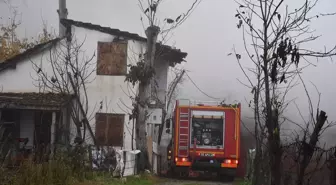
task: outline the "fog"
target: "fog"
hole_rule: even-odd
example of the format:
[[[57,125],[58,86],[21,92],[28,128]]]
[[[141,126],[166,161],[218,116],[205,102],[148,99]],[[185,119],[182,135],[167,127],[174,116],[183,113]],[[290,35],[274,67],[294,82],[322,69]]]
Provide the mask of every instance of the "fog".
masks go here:
[[[253,127],[253,121],[247,118],[252,116],[251,111],[245,102],[251,100],[250,90],[236,80],[246,81],[246,80],[235,59],[231,56],[226,55],[232,51],[233,45],[242,55],[242,65],[251,67],[251,62],[245,56],[243,52],[242,32],[236,26],[235,12],[237,7],[235,1],[223,0],[203,0],[185,23],[173,31],[168,43],[188,53],[187,61],[182,67],[188,70],[188,74],[199,88],[210,96],[225,99],[229,102],[241,102],[243,107],[243,119],[247,127]],[[68,18],[119,29],[144,35],[144,30],[140,18],[141,14],[137,0],[68,0],[67,5],[69,13]],[[58,0],[11,0],[13,6],[17,7],[22,23],[19,29],[19,35],[28,37],[35,36],[41,31],[44,22],[51,31],[58,32],[58,17],[57,13],[58,5]],[[314,104],[317,105],[317,93],[312,83],[317,86],[321,95],[320,108],[328,113],[330,121],[336,120],[336,116],[334,112],[336,88],[335,82],[336,76],[336,64],[329,59],[321,59],[317,62],[314,58],[311,62],[317,66],[306,68],[302,76],[306,83]],[[336,38],[335,34],[336,24],[331,24],[336,21],[336,16],[332,17],[323,17],[312,23],[312,28],[316,30],[315,35],[323,35],[318,40],[304,47],[323,51],[325,45],[328,49],[336,43]],[[165,0],[158,12],[161,20],[167,17],[176,17],[187,10],[193,0]],[[179,98],[184,98],[202,100],[212,100],[197,89],[187,77],[180,89]],[[297,86],[288,94],[288,99],[294,98],[302,113],[307,117],[308,109],[308,103],[303,86]],[[321,0],[314,13],[326,13],[335,12],[336,0]],[[295,121],[303,123],[293,103],[284,114]],[[5,21],[9,14],[6,4],[0,3],[0,14]],[[297,7],[302,1],[297,0],[291,1],[290,7]],[[326,140],[330,141],[334,134],[334,130],[329,130]],[[286,125],[286,129],[292,129],[292,125]],[[336,144],[329,141],[329,145]]]

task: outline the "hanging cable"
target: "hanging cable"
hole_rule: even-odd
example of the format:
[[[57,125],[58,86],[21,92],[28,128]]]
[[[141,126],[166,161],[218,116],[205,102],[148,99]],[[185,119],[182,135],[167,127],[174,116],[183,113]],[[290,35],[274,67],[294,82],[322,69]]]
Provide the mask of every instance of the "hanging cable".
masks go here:
[[[201,93],[210,98],[216,100],[222,100],[220,98],[216,98],[209,95],[200,89],[197,85],[191,78],[186,71],[185,73],[189,79],[193,84]]]

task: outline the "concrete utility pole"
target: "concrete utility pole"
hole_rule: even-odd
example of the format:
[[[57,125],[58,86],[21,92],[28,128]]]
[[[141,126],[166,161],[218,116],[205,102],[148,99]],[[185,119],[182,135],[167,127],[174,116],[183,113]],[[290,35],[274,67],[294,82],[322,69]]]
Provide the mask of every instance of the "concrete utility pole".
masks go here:
[[[66,29],[61,23],[61,19],[66,19],[68,15],[68,11],[66,7],[66,0],[59,0],[59,9],[57,11],[59,15],[59,37],[64,37],[66,34]]]

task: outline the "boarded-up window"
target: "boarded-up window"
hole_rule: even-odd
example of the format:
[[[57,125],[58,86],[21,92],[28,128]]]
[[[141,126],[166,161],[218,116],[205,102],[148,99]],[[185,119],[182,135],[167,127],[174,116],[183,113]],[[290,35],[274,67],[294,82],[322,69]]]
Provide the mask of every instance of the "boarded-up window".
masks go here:
[[[123,114],[100,113],[99,113],[96,113],[96,126],[95,137],[96,135],[97,144],[101,146],[122,146],[123,144],[123,139],[124,121],[125,115]]]
[[[98,42],[98,46],[97,51],[98,49],[97,64],[97,75],[126,75],[127,71],[127,42],[123,41],[119,42]]]

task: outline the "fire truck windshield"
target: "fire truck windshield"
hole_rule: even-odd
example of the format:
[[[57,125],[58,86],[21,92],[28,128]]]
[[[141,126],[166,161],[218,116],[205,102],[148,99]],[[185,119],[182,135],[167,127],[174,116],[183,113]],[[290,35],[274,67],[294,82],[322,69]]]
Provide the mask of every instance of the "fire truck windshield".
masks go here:
[[[190,146],[193,147],[194,141],[195,137],[196,139],[196,148],[205,148],[214,149],[223,148],[223,131],[224,123],[222,117],[221,119],[205,118],[193,118],[192,121],[191,133],[190,136],[191,136],[190,141],[191,141]]]

